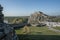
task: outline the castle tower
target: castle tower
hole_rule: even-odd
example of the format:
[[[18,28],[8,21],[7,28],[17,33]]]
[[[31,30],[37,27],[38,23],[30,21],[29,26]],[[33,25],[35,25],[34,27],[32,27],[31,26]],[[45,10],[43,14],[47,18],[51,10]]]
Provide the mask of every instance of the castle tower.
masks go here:
[[[2,14],[3,8],[0,4],[0,23],[3,22],[4,18],[4,15]]]

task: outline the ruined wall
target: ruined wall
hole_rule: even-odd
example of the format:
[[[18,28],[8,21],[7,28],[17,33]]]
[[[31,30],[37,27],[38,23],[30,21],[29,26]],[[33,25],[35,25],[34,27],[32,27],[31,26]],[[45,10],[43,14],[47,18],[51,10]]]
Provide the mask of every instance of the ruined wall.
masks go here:
[[[31,15],[28,20],[28,23],[33,24],[38,24],[42,22],[47,21],[48,17],[47,15],[42,12],[38,11],[39,12],[35,12],[32,14]]]

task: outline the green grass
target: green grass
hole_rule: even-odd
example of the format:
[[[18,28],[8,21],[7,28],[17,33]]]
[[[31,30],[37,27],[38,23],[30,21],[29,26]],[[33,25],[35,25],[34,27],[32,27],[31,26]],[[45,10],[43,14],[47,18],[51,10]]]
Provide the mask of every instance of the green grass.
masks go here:
[[[35,35],[56,35],[60,35],[60,33],[58,33],[50,30],[49,31],[47,27],[31,27],[31,31],[32,29],[31,34],[33,34],[34,35],[33,33],[37,33]]]
[[[18,36],[19,40],[60,40],[60,35],[19,35],[18,33]]]
[[[51,30],[47,30],[49,29],[46,27],[29,27],[30,31],[29,35],[60,35],[60,33],[59,32],[55,32]],[[18,30],[16,30],[17,35],[18,34],[25,34],[23,32],[23,28],[22,28]]]
[[[30,31],[30,33],[29,34],[25,34],[21,31],[23,31],[23,28],[22,28],[18,30],[16,30],[16,32],[18,36],[19,40],[60,40],[60,33],[49,30],[48,29],[47,27],[29,27]]]
[[[55,29],[60,30],[60,27],[52,27]]]

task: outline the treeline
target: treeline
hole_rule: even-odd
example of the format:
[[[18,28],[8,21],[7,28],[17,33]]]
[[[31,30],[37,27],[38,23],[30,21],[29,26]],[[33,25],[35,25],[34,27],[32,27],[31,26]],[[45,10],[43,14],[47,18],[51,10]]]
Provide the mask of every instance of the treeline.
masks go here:
[[[50,16],[49,19],[53,22],[60,22],[60,17],[56,16]]]
[[[28,21],[28,17],[30,16],[25,16],[23,17],[5,17],[4,20],[8,20],[8,22],[14,24],[19,23],[23,23],[24,21],[24,23]]]

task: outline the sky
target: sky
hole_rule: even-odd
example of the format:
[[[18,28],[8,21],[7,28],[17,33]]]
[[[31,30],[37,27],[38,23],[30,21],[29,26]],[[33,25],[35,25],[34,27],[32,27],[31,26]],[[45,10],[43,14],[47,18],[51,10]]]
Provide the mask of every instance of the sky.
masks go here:
[[[49,15],[60,15],[60,0],[0,0],[0,4],[2,5],[3,9],[3,14],[6,16],[29,16],[33,13],[36,12],[41,11],[46,14]]]

